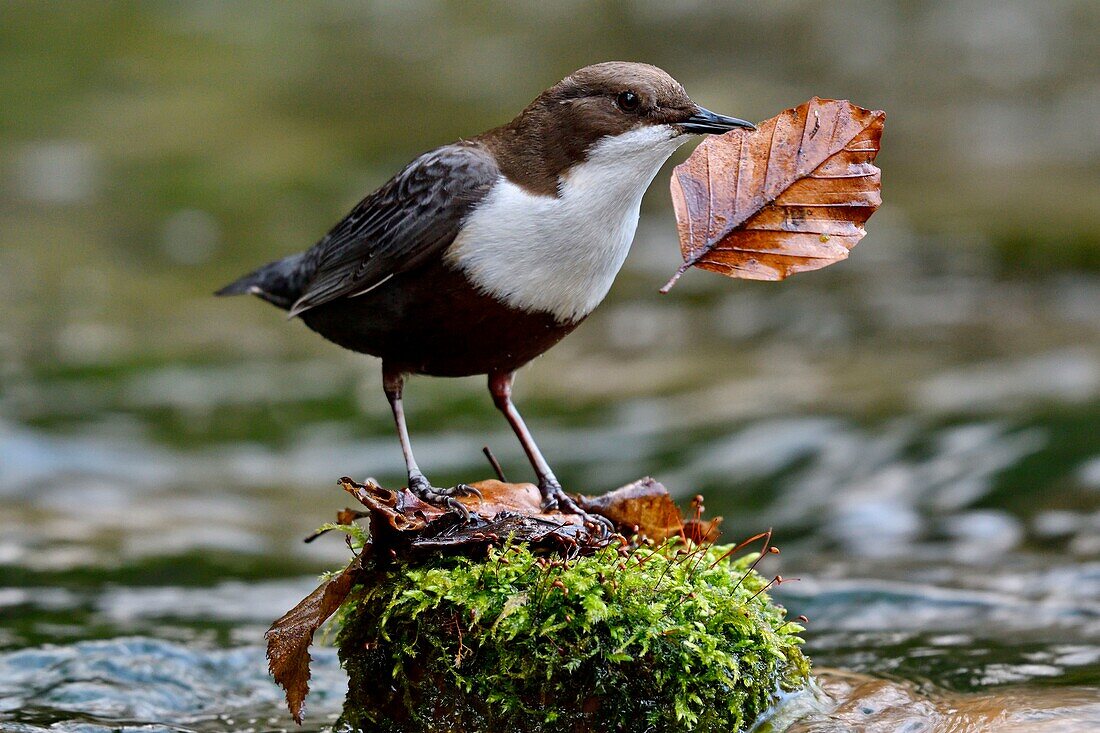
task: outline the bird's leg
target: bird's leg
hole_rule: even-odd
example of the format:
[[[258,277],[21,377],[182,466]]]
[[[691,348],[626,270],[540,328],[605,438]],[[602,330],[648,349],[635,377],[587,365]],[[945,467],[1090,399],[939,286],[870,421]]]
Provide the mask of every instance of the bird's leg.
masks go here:
[[[537,476],[539,488],[543,498],[543,507],[547,510],[559,510],[565,513],[577,514],[594,523],[606,533],[613,533],[615,529],[613,523],[605,517],[590,514],[579,507],[575,501],[565,492],[546,461],[525,424],[519,412],[512,401],[511,394],[514,372],[490,373],[489,378],[489,387],[495,406],[503,413],[519,440]]]
[[[453,497],[463,495],[481,495],[476,488],[463,484],[448,488],[438,488],[433,486],[419,469],[413,454],[403,409],[402,396],[404,377],[402,373],[389,370],[383,366],[383,387],[391,406],[407,469],[408,481],[408,488],[422,500],[433,505],[452,510],[466,520],[470,520],[470,514],[466,507]]]

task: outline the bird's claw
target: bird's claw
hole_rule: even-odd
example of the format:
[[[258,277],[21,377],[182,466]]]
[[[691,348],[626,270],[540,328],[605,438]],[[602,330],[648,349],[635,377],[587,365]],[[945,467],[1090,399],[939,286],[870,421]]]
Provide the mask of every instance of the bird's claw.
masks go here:
[[[561,486],[556,482],[545,481],[540,483],[539,487],[543,497],[542,506],[545,511],[559,511],[566,514],[575,514],[580,516],[585,526],[591,527],[598,532],[602,539],[610,537],[617,531],[613,522],[605,516],[590,513],[581,508],[572,497],[565,493]]]
[[[474,496],[481,500],[484,498],[480,490],[473,486],[465,483],[460,483],[453,487],[442,490],[450,495],[467,496]]]
[[[411,475],[409,479],[409,490],[421,500],[436,507],[444,508],[458,515],[465,522],[470,521],[471,515],[467,507],[455,498],[461,496],[475,496],[479,499],[483,498],[481,492],[476,488],[467,484],[460,483],[453,487],[445,488],[434,487],[423,475]]]

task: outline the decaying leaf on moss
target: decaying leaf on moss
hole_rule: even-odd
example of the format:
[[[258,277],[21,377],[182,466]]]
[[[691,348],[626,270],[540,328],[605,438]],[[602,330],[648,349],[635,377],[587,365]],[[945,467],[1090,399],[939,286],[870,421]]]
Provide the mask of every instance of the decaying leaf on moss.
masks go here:
[[[578,496],[578,503],[585,511],[606,516],[628,534],[639,534],[659,544],[674,534],[695,542],[716,542],[721,517],[703,520],[701,516],[685,519],[663,485],[648,476],[613,491],[596,497]]]

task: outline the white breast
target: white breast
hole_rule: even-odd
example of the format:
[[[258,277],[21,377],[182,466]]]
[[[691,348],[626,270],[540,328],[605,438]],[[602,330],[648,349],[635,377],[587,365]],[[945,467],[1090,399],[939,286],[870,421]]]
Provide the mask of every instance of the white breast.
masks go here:
[[[635,234],[642,195],[666,159],[688,138],[665,126],[649,126],[603,140],[591,149],[586,161],[571,168],[560,181],[558,197],[533,194],[502,177],[473,212],[445,256],[480,289],[519,310],[551,312],[560,322],[575,321],[587,315],[604,299],[626,257]]]

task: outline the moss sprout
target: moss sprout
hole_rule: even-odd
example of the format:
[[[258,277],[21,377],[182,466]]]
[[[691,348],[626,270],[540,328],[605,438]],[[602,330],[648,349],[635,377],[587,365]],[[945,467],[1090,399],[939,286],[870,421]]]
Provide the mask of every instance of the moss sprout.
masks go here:
[[[395,562],[361,579],[338,613],[340,655],[351,679],[342,725],[346,728],[380,731],[581,731],[715,730],[730,733],[748,728],[773,704],[780,691],[800,688],[808,678],[809,662],[800,650],[802,626],[785,618],[786,610],[770,601],[765,580],[750,568],[757,555],[729,559],[730,546],[693,545],[674,539],[656,547],[607,548],[573,559],[534,555],[525,544],[508,544],[479,559],[438,556],[415,563]]]

